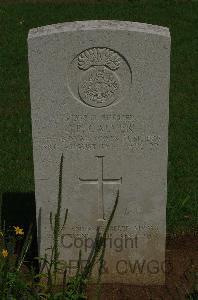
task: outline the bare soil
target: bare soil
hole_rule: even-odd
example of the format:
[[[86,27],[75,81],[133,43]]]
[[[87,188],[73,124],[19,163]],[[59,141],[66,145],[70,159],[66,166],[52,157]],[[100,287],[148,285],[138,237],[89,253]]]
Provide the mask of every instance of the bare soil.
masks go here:
[[[166,284],[163,286],[138,286],[118,284],[101,284],[101,300],[134,300],[138,299],[145,300],[178,300],[189,299],[185,297],[187,294],[192,292],[194,288],[195,284],[195,277],[198,271],[198,235],[183,235],[185,236],[167,237],[166,248]],[[88,300],[95,300],[95,294],[96,286],[93,285],[88,287]],[[198,300],[198,294],[194,295],[193,300],[196,299]]]

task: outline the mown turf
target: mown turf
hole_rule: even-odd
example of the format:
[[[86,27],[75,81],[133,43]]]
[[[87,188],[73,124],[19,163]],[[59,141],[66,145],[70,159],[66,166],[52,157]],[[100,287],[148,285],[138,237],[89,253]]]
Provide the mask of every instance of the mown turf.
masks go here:
[[[155,24],[169,27],[172,39],[171,66],[170,107],[169,150],[168,181],[168,194],[167,219],[169,232],[184,231],[195,231],[198,226],[198,203],[197,199],[198,175],[198,157],[197,153],[198,145],[197,125],[198,115],[198,23],[198,1],[178,1],[152,0],[144,1],[139,0],[121,4],[74,5],[58,4],[0,4],[0,130],[0,176],[1,192],[10,191],[29,191],[34,190],[32,152],[31,125],[28,74],[27,45],[26,41],[29,28],[50,24],[68,21],[94,19],[108,19],[127,20]]]

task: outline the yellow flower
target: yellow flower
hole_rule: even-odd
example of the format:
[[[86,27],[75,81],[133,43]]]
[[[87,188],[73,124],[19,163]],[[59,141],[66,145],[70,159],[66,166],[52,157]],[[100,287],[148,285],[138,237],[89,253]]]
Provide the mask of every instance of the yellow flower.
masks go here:
[[[16,235],[24,235],[24,233],[23,229],[18,226],[13,226],[15,230]]]
[[[8,256],[8,251],[5,249],[3,249],[2,252],[2,254],[4,258]]]
[[[0,231],[0,237],[3,237],[4,235],[2,231]]]

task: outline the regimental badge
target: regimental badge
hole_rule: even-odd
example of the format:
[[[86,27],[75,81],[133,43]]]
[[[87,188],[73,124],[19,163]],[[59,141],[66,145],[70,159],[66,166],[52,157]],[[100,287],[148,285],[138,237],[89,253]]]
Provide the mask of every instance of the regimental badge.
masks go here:
[[[85,105],[94,108],[100,109],[119,104],[124,99],[129,99],[129,95],[131,94],[130,90],[132,86],[132,71],[129,63],[123,54],[121,54],[115,50],[105,47],[93,47],[91,48],[85,49],[79,53],[74,54],[66,69],[67,82],[67,86],[73,98],[78,101],[73,103],[74,107],[79,103],[84,106]]]
[[[108,106],[118,99],[120,95],[120,81],[118,76],[115,71],[118,70],[122,61],[120,56],[112,50],[105,48],[92,48],[81,53],[78,57],[78,67],[82,72],[81,77],[78,88],[78,92],[81,99],[87,105],[99,108]]]

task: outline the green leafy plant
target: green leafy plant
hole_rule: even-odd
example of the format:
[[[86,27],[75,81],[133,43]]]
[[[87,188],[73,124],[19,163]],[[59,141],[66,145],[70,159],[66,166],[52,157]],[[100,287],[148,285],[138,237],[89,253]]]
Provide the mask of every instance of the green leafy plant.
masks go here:
[[[24,264],[26,255],[31,243],[32,238],[31,231],[31,226],[22,245],[22,247],[18,254],[17,247],[19,247],[22,241],[24,234],[23,229],[18,226],[14,226],[6,231],[5,226],[0,232],[0,299],[4,300],[11,299],[28,299],[29,291],[29,286],[27,278],[25,279],[27,273],[27,269],[25,276],[24,273],[25,266]]]
[[[67,262],[65,262],[65,266],[62,270],[63,277],[62,279],[61,290],[59,284],[59,290],[57,293],[54,288],[57,282],[57,274],[61,269],[62,263],[59,259],[59,251],[58,246],[60,243],[60,237],[61,233],[65,227],[67,219],[68,214],[68,210],[65,211],[63,224],[61,226],[60,215],[61,208],[62,202],[62,182],[63,160],[63,156],[62,154],[60,163],[59,182],[59,186],[57,208],[54,217],[52,213],[50,213],[50,222],[53,233],[53,244],[51,250],[51,254],[49,258],[46,254],[44,258],[38,258],[41,263],[40,273],[36,276],[45,282],[46,281],[45,289],[45,293],[42,294],[43,299],[70,299],[77,300],[86,299],[85,293],[87,284],[90,279],[93,269],[97,263],[98,265],[98,278],[97,282],[99,287],[101,278],[105,252],[106,244],[106,236],[115,213],[117,207],[119,196],[119,192],[118,190],[114,206],[106,226],[103,232],[100,232],[99,226],[97,229],[96,235],[93,246],[88,257],[85,267],[82,269],[81,263],[82,251],[79,252],[79,256],[77,270],[75,276],[67,278],[67,268],[68,270]],[[99,299],[99,288],[97,290],[97,296]]]
[[[7,234],[4,230],[0,231],[0,299],[5,300],[10,299],[12,300],[17,299],[64,300],[81,300],[86,299],[86,288],[92,274],[94,267],[98,265],[98,278],[97,280],[98,288],[96,292],[96,296],[99,300],[100,295],[100,291],[99,287],[101,279],[106,245],[106,237],[117,207],[119,196],[119,191],[118,191],[113,209],[107,222],[105,229],[101,233],[101,229],[97,227],[95,239],[91,250],[84,268],[82,268],[82,253],[80,249],[76,274],[71,277],[67,276],[68,268],[67,262],[60,261],[60,254],[59,249],[61,233],[64,229],[66,224],[68,213],[68,209],[65,211],[62,224],[61,223],[62,188],[63,154],[60,161],[59,184],[57,207],[55,214],[50,213],[50,223],[53,234],[52,246],[50,249],[50,255],[45,253],[44,257],[36,257],[40,264],[40,269],[38,275],[32,267],[25,272],[25,276],[23,271],[26,255],[32,240],[31,230],[33,229],[31,225],[20,251],[16,252],[16,247],[18,243],[24,235],[23,229],[17,226],[12,228]],[[61,284],[57,284],[60,270],[62,273],[61,280]]]

